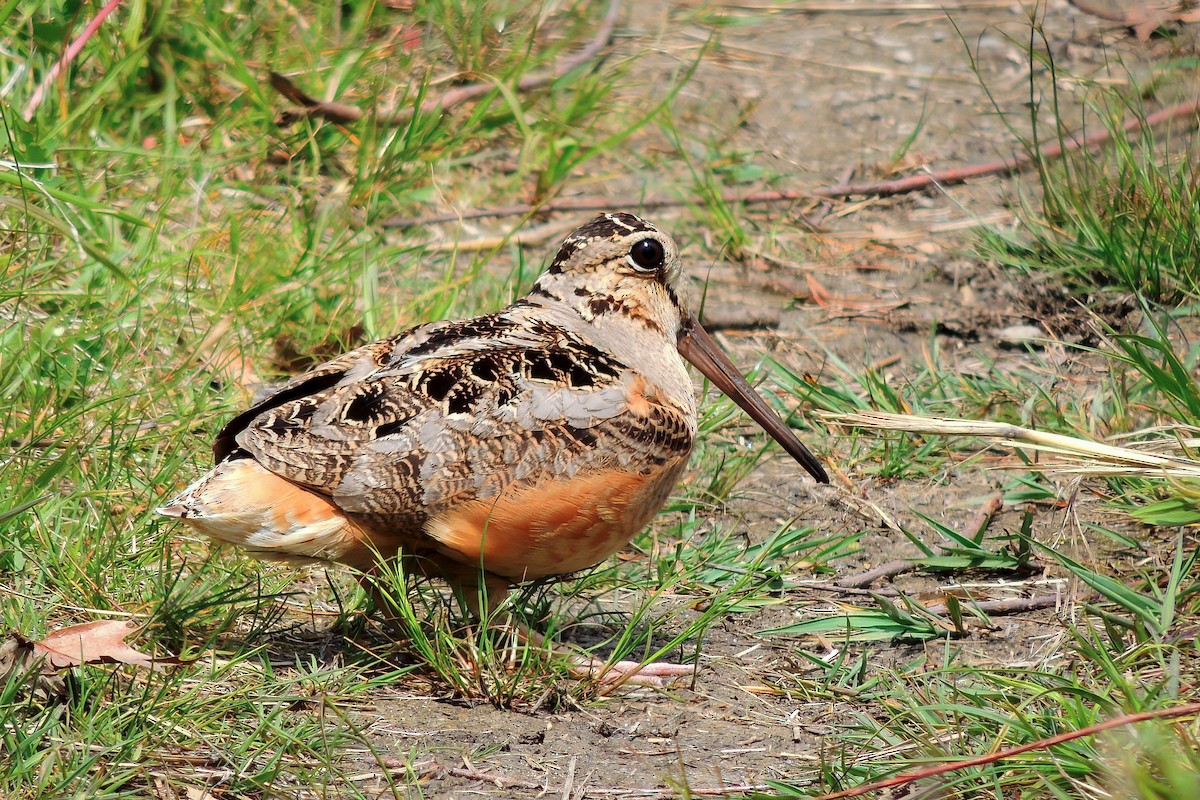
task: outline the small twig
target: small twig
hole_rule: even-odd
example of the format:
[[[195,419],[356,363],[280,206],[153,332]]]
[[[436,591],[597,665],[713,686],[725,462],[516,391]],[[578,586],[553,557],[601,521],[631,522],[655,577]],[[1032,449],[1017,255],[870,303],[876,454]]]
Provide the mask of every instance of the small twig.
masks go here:
[[[660,798],[677,798],[681,795],[676,788],[602,788],[588,787],[587,796],[592,797],[611,796],[619,798],[650,800]],[[687,787],[687,797],[708,797],[727,798],[734,795],[768,792],[774,788],[770,784],[754,783],[752,784],[734,784],[717,787],[705,788]]]
[[[800,216],[801,221],[815,231],[819,229],[821,224],[833,210],[835,206],[832,198],[826,197],[819,204],[810,214]],[[847,183],[853,175],[854,170],[852,166],[843,171],[838,183]]]
[[[1003,509],[1003,498],[1001,494],[996,494],[986,500],[977,513],[972,523],[968,525],[963,534],[969,538],[978,537],[990,524],[995,515]]]
[[[542,784],[519,780],[493,774],[481,772],[463,767],[447,767],[440,771],[444,774],[469,780],[474,780],[492,784],[498,788],[505,789],[510,788],[533,789],[541,790],[545,788]]]
[[[276,91],[292,102],[303,107],[305,112],[302,116],[288,111],[276,123],[282,127],[292,123],[300,116],[320,118],[338,124],[347,124],[360,119],[364,114],[363,110],[355,106],[334,101],[324,101],[311,97],[289,79],[281,74],[271,71],[269,74],[270,84]]]
[[[1034,152],[1019,153],[1007,158],[960,168],[922,174],[896,180],[873,183],[845,184],[821,187],[813,191],[819,196],[839,196],[863,194],[878,196],[887,196],[915,191],[935,185],[950,185],[962,183],[971,178],[996,174],[1010,174],[1032,164],[1039,159],[1055,159],[1066,153],[1100,146],[1112,139],[1112,132],[1106,127],[1081,138],[1074,134],[1068,135],[1062,143],[1055,141],[1041,146]],[[1176,117],[1200,114],[1200,98],[1177,104],[1142,118],[1133,115],[1122,123],[1121,130],[1129,133],[1144,127],[1149,128]]]
[[[839,588],[848,589],[865,589],[877,580],[896,577],[896,576],[917,570],[921,566],[914,561],[896,560],[887,562],[874,568],[862,572],[844,576],[835,581],[835,585]]]
[[[43,101],[46,93],[62,71],[76,58],[84,46],[97,31],[106,18],[112,14],[120,4],[120,0],[110,0],[88,24],[80,35],[70,43],[36,88],[23,110],[22,115],[25,121],[29,122]]]
[[[1064,143],[1054,142],[1039,147],[1034,153],[1019,153],[1004,159],[936,172],[930,172],[890,181],[859,183],[841,183],[805,190],[762,191],[743,195],[737,192],[722,193],[721,198],[726,203],[753,204],[783,202],[809,199],[813,197],[838,198],[855,195],[888,196],[918,191],[929,187],[959,184],[976,177],[1014,173],[1040,159],[1053,159],[1078,150],[1095,148],[1111,140],[1112,133],[1106,128],[1083,137],[1067,136]],[[538,204],[526,203],[423,217],[394,217],[381,223],[384,228],[421,226],[472,219],[526,215],[534,213],[597,211],[627,207],[647,210],[691,205],[693,198],[656,198],[636,199],[576,197]],[[1166,108],[1142,118],[1133,116],[1123,122],[1120,129],[1130,132],[1159,125],[1172,119],[1200,114],[1200,98]]]
[[[474,252],[497,249],[511,243],[521,247],[532,247],[541,245],[551,238],[556,238],[577,224],[570,220],[556,220],[541,225],[524,227],[514,232],[493,236],[487,236],[476,239],[428,243],[425,248],[434,252]]]
[[[531,73],[519,79],[514,87],[518,91],[529,91],[547,85],[596,57],[610,41],[620,10],[620,0],[610,0],[608,10],[598,26],[596,34],[580,51],[562,60],[550,71]],[[365,116],[363,109],[353,105],[332,101],[321,101],[307,94],[288,78],[276,72],[270,72],[270,85],[283,96],[304,109],[303,115],[285,114],[279,121],[280,126],[289,124],[299,116],[324,119],[337,124],[347,124],[358,120]],[[495,89],[495,83],[486,81],[473,83],[452,89],[437,97],[426,100],[420,107],[421,113],[445,112],[458,105],[482,96]],[[413,114],[413,109],[405,109],[397,113],[376,119],[379,124],[389,126],[405,124]]]
[[[1062,601],[1062,595],[1057,594],[979,601],[974,601],[969,604],[963,603],[964,610],[977,610],[988,614],[1000,616],[1020,613],[1033,610],[1055,607]],[[924,607],[929,613],[942,616],[948,612],[947,604],[940,603]]]
[[[879,579],[891,578],[920,569],[922,565],[917,560],[893,560],[865,571],[844,576],[833,582],[836,587],[842,589],[865,589]],[[981,506],[974,520],[967,526],[964,536],[974,538],[989,525],[992,519],[1003,507],[1003,498],[999,495],[993,495]]]
[[[874,589],[868,588],[841,587],[834,584],[825,583],[818,585],[811,582],[803,584],[803,587],[815,592],[835,592],[842,595],[857,596],[867,596],[900,597],[900,591],[894,587],[883,587]]]
[[[1042,750],[1077,739],[1093,735],[1114,728],[1156,719],[1171,719],[1200,714],[1200,703],[1191,703],[1176,707],[1129,714],[1113,718],[1076,730],[1066,732],[1005,750],[933,766],[894,776],[872,783],[816,797],[811,800],[839,800],[861,796],[896,786],[912,784],[922,780],[955,771],[990,764],[1028,752]]]

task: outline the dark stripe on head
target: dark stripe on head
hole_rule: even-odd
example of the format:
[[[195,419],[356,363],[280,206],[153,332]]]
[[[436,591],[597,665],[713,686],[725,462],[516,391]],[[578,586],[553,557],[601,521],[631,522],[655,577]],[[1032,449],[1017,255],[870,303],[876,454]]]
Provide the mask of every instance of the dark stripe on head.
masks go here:
[[[671,302],[676,308],[682,309],[682,306],[676,293],[668,282],[664,279],[660,279],[660,283],[664,287]]]
[[[551,274],[559,274],[562,270],[562,265],[589,242],[598,239],[615,239],[639,232],[657,232],[657,228],[633,214],[621,212],[599,215],[574,231],[565,239],[556,256],[547,271]]]
[[[624,237],[636,232],[657,232],[657,228],[644,220],[632,214],[623,212],[618,212],[599,215],[575,231],[571,238],[579,237],[584,239]]]
[[[572,257],[584,245],[585,240],[577,238],[573,234],[564,241],[555,257],[546,271],[550,274],[558,274],[562,272],[562,265]]]

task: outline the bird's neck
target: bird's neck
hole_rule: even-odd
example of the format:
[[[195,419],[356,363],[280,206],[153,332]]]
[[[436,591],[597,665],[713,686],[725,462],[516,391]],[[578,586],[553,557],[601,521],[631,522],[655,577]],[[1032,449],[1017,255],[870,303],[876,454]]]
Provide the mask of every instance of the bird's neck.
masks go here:
[[[543,275],[524,301],[531,312],[548,319],[636,371],[662,400],[689,414],[694,414],[696,406],[694,389],[684,361],[676,349],[680,311],[665,289],[656,290],[651,284],[634,291],[620,285],[591,286],[584,283],[553,279],[559,276]]]

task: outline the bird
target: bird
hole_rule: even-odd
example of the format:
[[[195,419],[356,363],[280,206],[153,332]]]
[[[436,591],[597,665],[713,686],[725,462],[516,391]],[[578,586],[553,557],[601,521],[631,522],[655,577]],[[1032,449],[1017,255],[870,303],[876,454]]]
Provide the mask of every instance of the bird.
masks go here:
[[[514,584],[572,574],[592,567],[624,547],[661,509],[684,471],[697,437],[697,397],[685,362],[689,362],[750,415],[819,483],[830,482],[824,467],[746,381],[682,301],[683,268],[678,246],[668,234],[632,213],[600,214],[570,234],[527,294],[499,311],[463,320],[428,322],[336,357],[283,383],[223,426],[212,445],[215,466],[158,511],[219,542],[232,544],[262,558],[342,563],[368,574],[386,560],[402,558],[406,573],[443,579],[481,614],[477,599],[482,590],[489,608],[499,606]],[[653,669],[621,661],[623,672]]]

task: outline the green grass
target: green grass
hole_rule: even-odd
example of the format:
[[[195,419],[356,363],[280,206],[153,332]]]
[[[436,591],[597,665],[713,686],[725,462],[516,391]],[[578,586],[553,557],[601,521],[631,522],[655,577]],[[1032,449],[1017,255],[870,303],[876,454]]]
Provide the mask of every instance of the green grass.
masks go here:
[[[381,642],[327,663],[305,653],[338,625],[353,629],[365,596],[340,578],[315,598],[291,589],[295,573],[216,553],[156,517],[151,509],[203,470],[210,436],[247,398],[248,382],[279,379],[318,358],[419,320],[497,307],[530,282],[538,266],[519,260],[511,275],[493,269],[489,253],[457,256],[426,248],[427,236],[386,236],[373,224],[390,215],[418,210],[438,192],[458,206],[494,197],[548,196],[637,129],[605,125],[621,63],[596,74],[576,74],[521,99],[500,90],[448,117],[418,114],[401,126],[273,125],[283,104],[264,86],[267,68],[291,72],[316,95],[327,85],[369,107],[402,107],[431,92],[428,76],[456,69],[505,81],[544,67],[586,38],[594,18],[581,6],[537,19],[520,4],[421,3],[414,18],[368,3],[295,13],[283,7],[248,5],[232,14],[210,3],[128,4],[103,27],[27,124],[19,112],[59,51],[95,9],[17,2],[5,23],[0,81],[10,87],[3,114],[0,280],[0,383],[8,399],[0,413],[3,440],[0,572],[9,587],[0,598],[3,625],[31,636],[93,616],[127,615],[149,626],[140,638],[201,660],[161,675],[88,667],[76,670],[68,703],[37,703],[14,676],[0,705],[0,793],[6,797],[141,796],[162,780],[179,790],[218,781],[229,795],[291,796],[293,787],[339,784],[339,796],[359,793],[337,776],[372,759],[363,734],[341,708],[393,681],[413,663]],[[290,629],[301,639],[293,654],[271,655],[257,641],[285,642]],[[518,674],[505,677],[513,696],[538,691]],[[518,152],[515,171],[491,165]],[[306,613],[322,615],[333,627],[305,622]],[[413,48],[403,46],[405,28],[418,38]]]
[[[945,616],[931,614],[913,598],[844,600],[770,632],[843,647],[834,658],[800,647],[793,662],[804,668],[769,679],[766,691],[796,698],[838,698],[860,713],[839,747],[828,748],[808,780],[759,797],[810,798],[932,764],[1014,748],[1108,718],[1197,700],[1190,677],[1196,668],[1196,542],[1185,526],[1195,525],[1200,494],[1194,483],[1153,476],[1105,480],[1115,519],[1130,518],[1176,530],[1159,539],[1152,532],[1087,526],[1083,550],[1120,553],[1116,559],[1075,559],[1061,546],[1027,539],[1032,509],[1055,499],[1054,480],[1031,466],[1004,489],[1006,503],[1027,503],[1023,532],[995,542],[957,532],[915,511],[951,548],[934,549],[909,530],[914,565],[927,573],[950,565],[952,576],[980,566],[1001,571],[1047,561],[1094,595],[1040,658],[1012,668],[968,664],[955,651],[970,602],[952,602]],[[926,368],[909,372],[902,383],[846,364],[829,353],[826,372],[817,381],[774,365],[774,375],[792,396],[834,413],[868,410],[993,419],[1086,437],[1125,436],[1127,441],[1177,436],[1183,453],[1193,454],[1200,413],[1195,327],[1185,324],[1195,309],[1200,224],[1194,136],[1130,138],[1118,132],[1109,148],[1038,166],[1039,194],[1025,203],[1017,232],[986,232],[979,251],[1016,272],[1049,277],[1071,290],[1073,300],[1097,302],[1116,292],[1131,293],[1141,311],[1138,331],[1107,329],[1102,346],[1085,349],[1110,370],[1106,380],[1088,383],[1081,399],[1079,381],[1061,380],[1061,369],[1026,358],[1027,367],[998,371],[990,363],[970,376],[945,367],[935,343],[927,349]],[[1154,798],[1193,796],[1200,788],[1200,764],[1195,757],[1195,722],[1131,726],[915,784],[912,789],[974,797],[1068,798],[1103,796]],[[886,433],[850,439],[849,461],[859,472],[891,479],[943,479],[989,460],[979,442]],[[944,641],[941,652],[886,669],[868,669],[871,654],[849,649],[851,643],[898,640]],[[1138,112],[1111,92],[1103,95],[1103,107]],[[1101,122],[1117,129],[1116,111]],[[1060,133],[1070,126],[1052,118]]]
[[[1052,75],[1076,86],[1084,107],[1081,122],[1065,123],[1062,108],[1065,98],[1057,82],[1043,89],[1030,77],[1028,110],[1030,135],[1023,142],[1030,151],[1045,143],[1068,144],[1077,131],[1107,130],[1111,140],[1099,150],[1080,149],[1059,160],[1036,159],[1038,195],[1023,211],[1020,228],[1013,234],[987,233],[981,241],[981,253],[1013,269],[1033,274],[1048,274],[1080,295],[1092,295],[1092,303],[1112,292],[1129,292],[1151,303],[1174,305],[1194,303],[1200,294],[1200,209],[1195,137],[1189,134],[1193,123],[1186,115],[1156,129],[1145,124],[1147,99],[1160,107],[1191,98],[1196,62],[1185,53],[1176,52],[1155,63],[1149,72],[1141,75],[1116,59],[1107,66],[1129,82],[1122,93],[1088,77],[1059,74],[1046,34],[1035,19],[1030,29],[1029,58]],[[1126,119],[1141,122],[1131,133],[1122,129]]]

